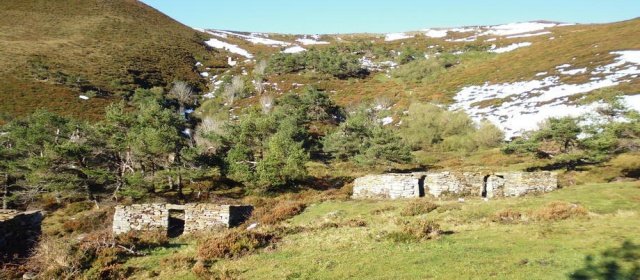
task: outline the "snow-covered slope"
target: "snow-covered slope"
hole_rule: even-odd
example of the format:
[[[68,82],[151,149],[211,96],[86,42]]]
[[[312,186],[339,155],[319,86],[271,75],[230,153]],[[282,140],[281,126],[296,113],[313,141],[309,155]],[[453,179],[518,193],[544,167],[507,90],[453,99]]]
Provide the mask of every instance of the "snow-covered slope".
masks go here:
[[[455,103],[450,107],[464,110],[476,121],[487,119],[493,122],[506,132],[506,138],[519,135],[524,131],[536,129],[539,123],[550,117],[577,116],[591,112],[603,104],[597,103],[582,105],[570,101],[570,97],[579,94],[587,93],[595,90],[618,85],[640,77],[640,50],[628,50],[624,51],[611,52],[617,56],[613,63],[595,67],[591,69],[589,82],[578,84],[566,84],[561,82],[561,76],[573,75],[588,72],[586,68],[571,69],[569,63],[555,67],[559,74],[541,79],[510,83],[494,84],[486,83],[482,85],[464,87],[454,96]],[[633,95],[624,98],[630,107],[640,109],[640,103],[632,103],[637,101],[640,95]]]

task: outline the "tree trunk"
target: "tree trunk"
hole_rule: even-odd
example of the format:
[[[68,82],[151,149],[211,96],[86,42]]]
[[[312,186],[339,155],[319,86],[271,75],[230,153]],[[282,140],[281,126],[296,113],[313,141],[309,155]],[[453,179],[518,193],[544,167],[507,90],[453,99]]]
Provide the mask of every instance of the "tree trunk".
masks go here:
[[[177,185],[177,189],[179,196],[182,196],[182,176],[179,168],[178,170]]]
[[[120,182],[118,182],[116,187],[113,193],[112,197],[117,203],[118,199],[118,193],[122,185],[123,185],[121,181],[119,179],[118,181]]]
[[[5,183],[3,194],[2,209],[5,210],[8,208],[8,181],[6,185]]]
[[[173,177],[170,175],[168,175],[167,178],[168,178],[169,188],[170,191],[173,191],[174,189]]]

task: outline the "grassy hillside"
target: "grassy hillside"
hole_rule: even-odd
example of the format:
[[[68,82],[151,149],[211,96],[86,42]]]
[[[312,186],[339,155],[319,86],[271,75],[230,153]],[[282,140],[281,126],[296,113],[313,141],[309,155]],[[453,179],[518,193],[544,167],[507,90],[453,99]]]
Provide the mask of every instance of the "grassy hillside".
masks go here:
[[[402,216],[403,209],[411,204],[411,200],[389,201],[328,201],[311,205],[300,215],[284,223],[285,227],[307,229],[284,237],[275,246],[266,248],[253,255],[241,258],[214,262],[213,269],[218,277],[225,275],[233,279],[431,279],[566,279],[573,272],[583,267],[586,255],[598,256],[607,249],[621,246],[624,240],[640,243],[640,237],[637,233],[639,210],[637,201],[640,196],[640,186],[636,183],[618,183],[575,186],[544,195],[483,201],[479,199],[468,199],[463,203],[454,200],[434,201],[439,207],[432,212],[415,216]],[[189,263],[197,254],[196,245],[188,238],[173,241],[173,246],[148,251],[148,256],[132,259],[124,265],[141,272],[132,279],[143,279],[149,275],[162,279],[198,279],[191,270]],[[443,233],[434,239],[423,241],[399,240],[389,237],[401,230],[403,222],[429,220],[439,224]],[[572,215],[552,207],[554,203],[583,207],[589,213],[577,212]],[[365,226],[343,226],[350,220],[364,221]],[[510,216],[503,213],[518,213]]]
[[[165,86],[177,79],[187,81],[196,86],[203,86],[194,66],[197,59],[203,62],[214,58],[216,53],[205,49],[202,35],[138,1],[132,0],[101,1],[93,0],[37,1],[9,0],[0,2],[0,74],[3,78],[0,82],[0,110],[5,118],[28,114],[37,108],[43,108],[67,115],[96,119],[103,111],[104,105],[112,101],[113,93],[124,94],[138,87]],[[98,96],[86,101],[78,98],[79,94],[87,93]]]

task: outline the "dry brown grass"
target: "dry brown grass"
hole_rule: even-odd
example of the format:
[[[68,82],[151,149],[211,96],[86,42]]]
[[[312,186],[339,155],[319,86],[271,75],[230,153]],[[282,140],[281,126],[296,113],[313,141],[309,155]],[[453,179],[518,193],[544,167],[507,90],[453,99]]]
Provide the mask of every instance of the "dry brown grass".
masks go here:
[[[394,231],[389,233],[384,237],[387,239],[396,242],[404,243],[428,240],[437,238],[439,236],[443,233],[440,224],[430,220],[420,219],[422,220],[408,221],[399,221],[401,229],[398,231]]]
[[[410,202],[401,210],[400,215],[403,216],[415,216],[429,213],[433,211],[438,208],[438,205],[428,200],[424,199],[418,199]]]
[[[239,271],[223,268],[217,268],[211,269],[206,263],[202,261],[198,261],[191,270],[199,279],[206,280],[234,280],[238,279]]]
[[[60,240],[62,239],[47,237],[46,236],[41,239],[30,260],[29,266],[35,271],[39,271],[39,276],[43,279],[54,279],[58,277],[67,278],[71,278],[79,276],[81,273],[81,267],[82,263],[80,258],[73,254],[73,243]]]
[[[521,212],[511,209],[505,209],[495,213],[491,219],[494,222],[506,224],[519,223],[524,215]]]
[[[398,208],[394,206],[386,206],[384,207],[380,207],[382,208],[375,209],[370,212],[373,215],[378,215],[382,214],[386,212],[392,211]]]
[[[539,209],[532,212],[532,219],[540,221],[554,221],[565,220],[570,218],[579,217],[584,217],[588,215],[588,210],[581,205],[557,201],[559,202],[552,202],[544,207]]]
[[[276,236],[272,234],[253,231],[246,231],[237,229],[233,229],[222,233],[202,236],[198,241],[197,254],[199,260],[213,260],[223,258],[231,258],[240,257],[255,251],[268,245],[275,240]]]
[[[275,224],[293,217],[301,213],[306,208],[306,204],[301,202],[293,201],[279,201],[274,207],[270,209],[264,208],[265,212],[259,219],[259,221],[264,224]]]

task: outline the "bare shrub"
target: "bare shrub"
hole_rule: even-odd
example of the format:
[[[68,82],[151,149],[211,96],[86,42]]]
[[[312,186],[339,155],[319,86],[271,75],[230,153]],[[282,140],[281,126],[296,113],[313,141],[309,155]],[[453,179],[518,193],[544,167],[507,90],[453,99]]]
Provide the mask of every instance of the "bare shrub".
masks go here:
[[[258,94],[262,94],[265,90],[265,87],[263,83],[264,81],[264,77],[266,69],[269,63],[265,60],[261,60],[261,61],[257,63],[253,71],[255,89]]]
[[[244,82],[241,76],[235,76],[230,84],[226,85],[224,89],[223,94],[224,99],[228,106],[232,106],[236,98],[241,94],[244,89]]]
[[[400,215],[403,216],[414,216],[428,213],[433,211],[438,208],[438,205],[428,200],[421,199],[417,200],[414,200],[409,203],[401,210]]]
[[[169,92],[169,95],[174,98],[179,102],[180,106],[180,113],[184,113],[184,107],[187,105],[192,103],[194,99],[194,92],[192,88],[185,82],[181,81],[176,81],[173,86]]]
[[[82,258],[74,252],[74,244],[68,240],[65,241],[61,239],[43,236],[29,261],[29,266],[33,268],[33,270],[38,271],[38,276],[43,279],[50,279],[65,278],[70,279],[80,275],[82,268]]]
[[[269,113],[272,109],[274,105],[274,100],[273,96],[269,95],[264,95],[260,97],[260,102],[263,113]]]
[[[134,273],[132,269],[123,265],[128,257],[140,255],[139,249],[149,248],[168,245],[168,239],[163,231],[141,232],[134,232],[114,237],[109,228],[91,232],[78,238],[55,238],[44,235],[29,261],[28,266],[31,271],[37,272],[38,279],[73,279],[77,278],[98,279],[123,279]]]
[[[373,105],[375,110],[384,110],[390,108],[393,104],[393,100],[387,97],[377,97],[374,101]]]
[[[258,78],[259,78],[263,77],[267,68],[268,64],[267,60],[263,60],[260,60],[256,65],[253,72],[255,77]]]
[[[264,93],[265,89],[265,86],[262,79],[255,79],[253,83],[257,94],[261,94]]]
[[[582,206],[577,204],[573,204],[565,202],[551,202],[546,206],[533,212],[532,216],[535,220],[542,221],[554,221],[565,220],[574,217],[585,217],[588,213],[587,209]]]
[[[202,120],[202,122],[196,127],[194,135],[194,140],[197,146],[204,148],[207,153],[216,153],[223,145],[219,139],[215,139],[217,135],[221,135],[224,131],[224,126],[225,122],[223,121],[208,117],[207,117]]]

